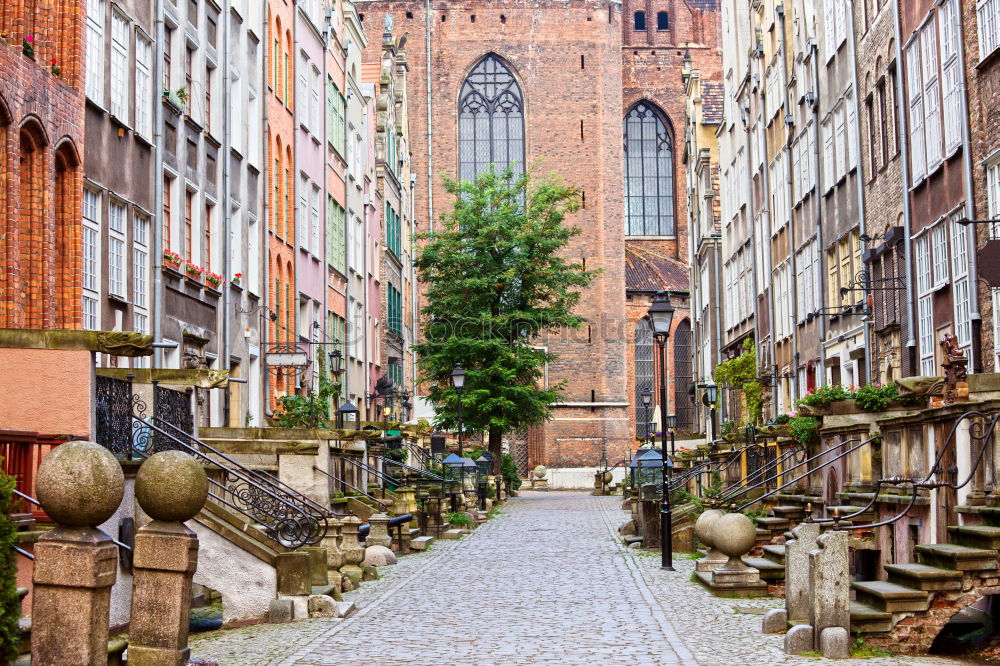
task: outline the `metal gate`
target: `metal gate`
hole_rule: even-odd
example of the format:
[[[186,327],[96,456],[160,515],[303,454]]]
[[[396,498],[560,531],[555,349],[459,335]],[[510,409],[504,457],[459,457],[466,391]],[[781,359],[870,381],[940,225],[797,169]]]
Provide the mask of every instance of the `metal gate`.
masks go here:
[[[114,454],[128,456],[132,449],[132,426],[130,414],[132,407],[132,381],[106,376],[96,375],[96,426],[97,442],[110,450]]]
[[[510,452],[517,467],[518,474],[523,478],[528,476],[529,469],[528,442],[528,432],[526,428],[521,430],[505,433],[502,448],[505,452]]]
[[[776,447],[768,446],[766,444],[761,446],[751,446],[746,449],[746,477],[749,478],[766,466],[771,465],[766,473],[753,478],[752,484],[756,484],[766,479],[766,488],[772,489],[777,487],[777,469],[773,464],[776,459]]]
[[[194,416],[192,407],[191,394],[192,390],[180,391],[159,386],[155,383],[153,389],[154,416],[159,420],[169,424],[189,435],[194,435]],[[156,438],[155,450],[160,451],[174,449],[178,446],[168,438],[161,435]]]
[[[692,334],[690,321],[686,318],[678,326],[675,333],[674,352],[675,397],[677,421],[677,428],[690,432],[694,430],[694,406],[692,400]]]

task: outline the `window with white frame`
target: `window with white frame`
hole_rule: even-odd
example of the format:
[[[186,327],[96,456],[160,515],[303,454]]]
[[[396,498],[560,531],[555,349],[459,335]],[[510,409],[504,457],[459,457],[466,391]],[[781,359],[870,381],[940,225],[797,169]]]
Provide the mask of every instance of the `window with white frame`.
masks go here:
[[[938,30],[933,18],[919,30],[906,49],[911,148],[911,164],[914,182],[918,181],[937,167],[943,161],[943,142],[941,104],[941,79],[939,71]],[[949,101],[956,116],[948,119],[959,129],[949,130],[949,140],[953,130],[960,134],[960,119],[961,93],[953,91]],[[959,72],[949,70],[951,78],[946,84],[957,87]],[[949,41],[956,41],[955,28],[948,28]],[[946,12],[950,15],[954,7],[942,7],[942,21]]]
[[[151,78],[152,74],[152,46],[150,40],[141,35],[137,35],[135,40],[136,60],[135,87],[135,130],[144,137],[150,138],[152,134],[151,112],[152,96]]]
[[[926,154],[928,174],[942,159],[942,132],[940,112],[940,97],[939,56],[937,35],[932,21],[921,32],[921,60],[924,89],[924,106],[925,118]]]
[[[846,0],[824,0],[824,28],[826,57],[828,61],[833,58],[841,44],[846,40],[847,32],[847,7]]]
[[[790,262],[787,261],[777,268],[773,284],[774,296],[775,320],[774,328],[776,341],[790,336],[792,328],[791,315]]]
[[[820,274],[818,242],[814,239],[800,250],[796,256],[796,290],[797,318],[799,322],[806,320],[808,316],[820,308]]]
[[[968,244],[969,240],[967,226],[958,223],[961,213],[951,220],[952,254],[952,275],[955,333],[959,346],[963,348],[968,356],[972,338],[972,325],[971,320],[972,298],[969,274]]]
[[[944,285],[948,280],[948,256],[947,233],[947,225],[942,223],[935,226],[930,232],[931,238],[932,287],[936,289]]]
[[[259,275],[259,268],[261,261],[260,243],[258,219],[255,215],[248,215],[247,236],[247,245],[248,249],[246,282],[248,290],[252,293],[256,294],[260,294]]]
[[[87,0],[86,7],[86,50],[85,54],[86,94],[89,98],[100,106],[104,106],[104,73],[105,69],[104,56],[104,47],[105,5],[103,0]]]
[[[847,167],[847,143],[846,120],[846,103],[841,103],[834,113],[835,133],[835,146],[836,180],[837,182],[846,175]]]
[[[321,193],[318,187],[313,185],[310,204],[311,217],[310,226],[310,250],[315,256],[320,257],[320,239],[321,219],[320,217]]]
[[[913,183],[919,180],[926,174],[926,156],[924,126],[923,86],[922,82],[920,56],[920,40],[918,36],[906,49],[906,61],[910,140],[910,148],[912,179]]]
[[[982,61],[1000,46],[1000,0],[977,0],[977,16],[979,51],[979,57]]]
[[[787,223],[787,197],[786,176],[784,166],[783,156],[780,152],[769,168],[771,187],[771,235],[777,234]]]
[[[124,122],[128,123],[128,76],[129,42],[129,21],[117,11],[112,10],[112,15],[110,77],[111,90],[110,107],[111,114]]]
[[[296,230],[296,236],[299,246],[303,248],[308,248],[309,237],[308,230],[309,209],[308,206],[308,195],[311,190],[308,178],[303,172],[300,176],[300,182],[298,192],[298,205],[295,210]]]
[[[856,105],[853,91],[849,91],[845,98],[847,132],[846,141],[847,167],[848,171],[854,170],[858,165],[858,154],[857,149],[858,135]]]
[[[101,223],[100,210],[100,193],[84,188],[82,202],[82,262],[83,276],[82,283],[83,293],[82,300],[83,328],[90,330],[100,329],[100,227]]]
[[[310,94],[310,103],[309,107],[310,117],[310,126],[314,133],[320,132],[322,127],[322,90],[323,84],[320,72],[314,64],[311,69]]]
[[[133,303],[136,308],[148,308],[149,233],[149,218],[142,214],[135,214],[133,220]]]
[[[835,140],[834,131],[834,123],[832,118],[828,118],[822,124],[824,146],[823,151],[823,166],[824,192],[830,189],[837,183],[837,177],[835,171],[835,155],[834,144]]]
[[[108,281],[109,293],[123,299],[127,297],[127,293],[125,285],[126,268],[125,263],[125,236],[127,211],[125,206],[119,202],[111,201],[109,208],[109,226],[108,263],[109,270]]]
[[[931,272],[929,238],[926,234],[914,240],[914,248],[917,288],[918,294],[917,308],[918,322],[918,349],[920,357],[920,371],[922,375],[930,376],[935,374],[934,344],[934,335],[932,305],[932,276]]]
[[[949,153],[960,145],[962,140],[962,114],[961,81],[962,73],[959,60],[959,15],[958,0],[944,0],[938,9],[938,22],[940,33],[941,55],[941,84],[942,89],[945,151]]]

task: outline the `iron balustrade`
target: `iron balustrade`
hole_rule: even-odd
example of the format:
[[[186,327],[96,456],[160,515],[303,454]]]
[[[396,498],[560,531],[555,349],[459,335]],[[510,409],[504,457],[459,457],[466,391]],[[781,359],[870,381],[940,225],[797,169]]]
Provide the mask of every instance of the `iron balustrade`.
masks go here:
[[[321,468],[314,466],[314,470],[319,472],[324,475],[345,487],[349,488],[360,496],[364,497],[375,503],[381,507],[383,511],[388,510],[389,505],[377,498],[371,495],[367,492],[356,487],[352,484]]]
[[[776,483],[778,478],[799,467],[805,460],[788,468],[784,468],[784,463],[800,454],[806,452],[801,448],[792,448],[761,467],[750,473],[745,477],[722,491],[714,499],[721,503],[728,501],[763,485],[770,488]],[[765,477],[768,472],[773,472],[780,468],[782,471]],[[755,485],[748,485],[756,480]],[[761,448],[756,445],[750,448]]]
[[[318,544],[327,535],[329,518],[334,516],[333,512],[284,483],[249,469],[216,449],[155,416],[145,418],[131,413],[133,421],[132,451],[146,458],[156,451],[156,444],[166,439],[173,449],[182,451],[209,465],[209,497],[219,504],[229,508],[261,527],[263,534],[286,548],[292,549]],[[212,477],[219,474],[220,479]]]
[[[921,479],[906,478],[898,476],[877,480],[870,502],[862,510],[843,516],[815,520],[821,523],[834,523],[835,528],[849,531],[868,530],[892,524],[909,513],[915,504],[921,489],[933,490],[947,488],[957,491],[971,482],[983,460],[988,447],[993,445],[995,437],[995,430],[1000,417],[1000,412],[992,415],[976,410],[971,410],[961,415],[955,422],[949,434],[926,475]],[[957,447],[956,436],[959,425],[965,420],[986,419],[988,424],[985,428],[981,420],[972,421],[969,427],[970,446],[977,441],[982,443],[965,480],[960,483],[955,482],[931,480],[946,472],[951,475],[958,470],[946,470],[940,465],[950,447]],[[858,525],[840,525],[840,521],[847,521],[870,510],[878,500],[879,492],[884,484],[898,486],[912,484],[910,499],[903,509],[893,517],[879,521]]]
[[[391,476],[379,469],[368,464],[361,460],[350,458],[344,458],[345,462],[354,466],[363,473],[367,476],[373,476],[381,481],[383,486],[388,483],[398,487],[403,484],[397,479]]]
[[[418,474],[423,477],[438,481],[445,481],[444,477],[433,472],[427,469],[422,469],[411,466],[405,463],[386,458],[382,456],[378,456],[373,459],[382,462],[384,468],[394,467],[398,467],[405,472],[409,472],[413,474]]]
[[[854,442],[859,443],[816,466],[773,489],[735,509],[736,512],[740,512],[756,503],[764,500],[793,485],[802,479],[829,466],[864,446],[869,445],[882,439],[880,434],[863,441],[858,438],[854,438],[846,440],[789,468],[783,473],[788,473],[819,458],[829,455],[834,450]],[[764,482],[760,482],[754,486],[749,488],[745,492],[759,487]]]
[[[404,448],[415,456],[414,457],[420,466],[429,471],[430,469],[430,465],[437,462],[434,457],[430,454],[422,447],[412,442],[404,441]]]

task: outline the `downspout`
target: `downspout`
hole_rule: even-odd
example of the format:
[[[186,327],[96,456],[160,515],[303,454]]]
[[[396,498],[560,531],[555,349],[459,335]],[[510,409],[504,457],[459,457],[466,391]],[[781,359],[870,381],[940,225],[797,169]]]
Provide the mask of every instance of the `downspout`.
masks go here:
[[[415,252],[416,248],[415,235],[415,208],[414,199],[416,174],[411,177],[410,194],[410,234],[409,238],[410,246],[409,251],[410,259],[409,266],[410,280],[411,314],[410,320],[411,334],[411,378],[413,390],[411,394],[412,401],[411,405],[416,405],[417,369],[417,359],[416,354],[412,352],[412,343],[416,341],[418,332],[418,311],[417,284],[415,264]],[[412,416],[414,408],[410,407]]]
[[[222,255],[223,276],[232,276],[231,259],[230,234],[232,222],[231,207],[231,171],[230,167],[231,131],[232,122],[228,122],[230,115],[230,65],[227,58],[225,63],[223,82],[223,113],[227,120],[223,136],[223,154],[227,157],[223,161],[223,198]],[[223,289],[222,328],[222,369],[231,370],[231,319],[230,315],[231,305],[231,289],[226,284]],[[225,20],[223,21],[224,31],[222,37],[223,53],[230,53],[230,1],[224,3]],[[241,390],[239,383],[235,387],[229,382],[226,389],[223,411],[223,422],[228,427],[230,423],[231,390]]]
[[[721,259],[721,232],[713,232],[712,237],[714,249],[713,265],[714,283],[714,309],[715,313],[716,351],[716,367],[723,362],[722,353],[721,294],[719,276],[719,266]],[[720,423],[724,421],[726,400],[717,399]]]
[[[821,80],[819,75],[818,46],[814,43],[810,50],[810,57],[812,61],[815,100],[812,106],[813,114],[813,123],[816,139],[812,156],[815,160],[814,170],[815,180],[813,187],[812,201],[815,211],[817,234],[817,250],[819,262],[821,267],[819,279],[821,296],[827,294],[828,287],[825,266],[826,251],[823,230],[822,184],[824,181],[823,162],[820,158],[822,137],[820,133],[821,125],[819,111],[819,102],[821,91]],[[821,386],[826,384],[826,345],[828,321],[826,314],[819,314],[819,345]]]
[[[270,192],[265,192],[262,198],[263,222],[260,226],[259,234],[262,238],[260,260],[263,265],[263,280],[260,286],[261,296],[264,302],[264,315],[259,316],[262,325],[259,325],[260,352],[263,393],[261,397],[264,416],[273,416],[270,404],[270,374],[266,364],[266,349],[269,342],[270,317],[268,315],[272,312],[268,306],[270,255],[268,224],[271,220],[269,200]],[[261,97],[264,101],[261,105],[262,125],[265,138],[268,134],[269,105],[268,90],[267,82],[270,72],[270,26],[266,20],[266,4],[262,3],[260,20],[263,26],[262,71],[264,84]],[[260,182],[266,187],[271,160],[271,146],[266,144],[263,154]]]
[[[855,37],[853,29],[850,42],[851,50],[853,102],[856,127],[854,134],[854,146],[857,163],[855,168],[856,190],[858,212],[859,236],[866,236],[865,224],[866,214],[864,191],[864,183],[861,136],[861,116],[859,104],[861,91],[859,85],[858,68]],[[865,316],[863,320],[863,329],[865,352],[865,378],[866,384],[872,383],[872,358],[873,360],[871,333],[873,309],[869,310],[868,303],[869,290],[864,290],[865,305]],[[850,11],[850,25],[854,26],[854,16],[855,8],[853,1],[849,3]],[[867,249],[867,242],[863,241],[863,247],[862,257]]]
[[[433,22],[431,18],[431,9],[430,0],[425,0],[425,84],[427,136],[426,140],[427,158],[427,194],[428,216],[428,231],[433,234],[434,228],[433,183],[434,174],[433,157],[432,94],[431,96],[432,77],[431,46],[431,33]]]
[[[911,361],[916,357],[913,351],[916,347],[913,283],[911,219],[912,213],[909,192],[910,184],[909,151],[907,118],[903,108],[904,93],[902,71],[903,57],[901,39],[900,11],[899,0],[894,0],[893,6],[894,18],[894,34],[896,46],[896,94],[897,120],[903,184],[904,242],[905,255],[908,341],[906,341]],[[916,374],[916,363],[911,363],[910,372]]]
[[[794,195],[792,173],[792,160],[791,147],[794,125],[788,121],[791,117],[791,101],[788,90],[787,42],[784,5],[779,5],[776,9],[780,24],[780,42],[783,79],[783,97],[786,132],[786,139],[784,149],[784,171],[789,233],[789,265],[790,279],[789,308],[792,314],[791,322],[792,342],[792,405],[799,395],[798,372],[798,323],[797,300],[791,296],[797,293],[797,286],[795,226],[792,211],[794,207]]]
[[[166,240],[163,236],[163,147],[164,125],[163,102],[154,97],[154,172],[155,176],[154,189],[154,219],[161,221],[153,227],[153,265],[157,267],[153,272],[153,340],[162,342],[163,299],[161,293],[163,288],[162,271],[162,258]],[[163,0],[155,0],[155,35],[154,80],[161,89],[164,80],[163,63],[163,46],[165,39]],[[151,366],[155,368],[164,366],[164,350],[156,347]]]
[[[349,337],[355,336],[358,332],[350,330],[350,324],[353,320],[353,305],[351,301],[351,287],[353,280],[351,273],[350,250],[352,246],[354,221],[351,215],[351,189],[353,182],[351,167],[344,154],[345,164],[345,182],[344,205],[345,210],[344,251],[344,264],[346,276],[345,287],[345,335]],[[353,97],[353,82],[348,72],[347,60],[349,56],[345,54],[344,62],[345,84],[345,105],[344,110],[345,118],[343,134],[344,140],[343,144],[345,153],[349,137],[348,130],[350,113],[347,103],[350,97]],[[349,399],[351,384],[351,366],[352,360],[347,353],[347,344],[344,340],[344,357],[348,367],[344,373],[344,379],[343,392],[345,400]],[[364,286],[364,275],[362,281]]]
[[[328,330],[329,316],[329,301],[328,296],[330,287],[329,258],[328,254],[330,229],[328,222],[330,218],[328,166],[329,162],[327,97],[329,92],[327,84],[328,78],[327,56],[331,26],[324,6],[324,21],[322,33],[322,66],[321,83],[323,91],[322,133],[321,140],[323,159],[322,208],[323,212],[321,223],[323,231],[320,250],[321,258],[321,268],[323,277],[322,286],[322,300],[323,304],[322,327],[324,342],[330,342],[332,331]],[[326,354],[329,348],[324,344],[320,353]],[[336,418],[336,408],[340,405],[333,405],[333,413]]]
[[[975,197],[971,148],[971,140],[967,104],[965,67],[960,67],[960,91],[962,127],[963,173],[965,188],[965,218],[971,220],[975,219],[974,203]],[[971,312],[970,316],[971,322],[979,322],[981,340],[981,314],[979,310],[979,300],[976,225],[966,226],[969,287]],[[972,372],[982,371],[981,358],[977,358],[977,354],[982,355],[976,344],[971,344],[970,334],[970,356],[969,363]],[[964,32],[964,23],[959,16],[957,45],[959,62],[965,63]]]

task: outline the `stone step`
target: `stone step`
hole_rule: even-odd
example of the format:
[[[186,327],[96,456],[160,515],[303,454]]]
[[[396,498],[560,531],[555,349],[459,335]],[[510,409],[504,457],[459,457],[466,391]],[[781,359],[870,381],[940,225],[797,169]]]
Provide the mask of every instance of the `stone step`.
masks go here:
[[[770,544],[763,546],[763,557],[766,559],[782,566],[785,564],[786,548],[785,544],[777,545]]]
[[[919,560],[923,564],[962,571],[983,570],[997,569],[997,551],[951,544],[925,544],[914,547]]]
[[[786,542],[789,541],[793,540],[796,538],[793,532],[791,531],[785,531],[783,535],[786,540]]]
[[[948,526],[948,531],[954,544],[976,548],[995,550],[1000,549],[1000,527],[981,525],[974,526]]]
[[[852,601],[850,607],[850,632],[855,633],[879,633],[889,631],[892,626],[892,614],[857,601]]]
[[[863,581],[852,583],[852,587],[855,591],[857,601],[887,612],[924,611],[928,609],[928,592],[886,581]]]
[[[789,520],[783,517],[767,516],[757,518],[757,524],[758,528],[763,528],[773,531],[778,530],[783,531],[789,529]]]
[[[772,507],[771,511],[771,515],[775,517],[780,517],[797,520],[805,516],[805,510],[803,506],[799,505],[781,505]]]
[[[743,563],[756,569],[760,572],[760,579],[767,581],[783,581],[785,577],[785,568],[783,564],[778,564],[766,558],[744,557],[742,559]]]
[[[846,505],[826,506],[826,516],[832,518],[835,510],[839,511],[839,516],[843,517],[854,514],[858,512],[862,512],[851,519],[852,521],[857,522],[863,521],[867,522],[875,519],[877,514],[873,507],[866,510],[864,506]]]
[[[420,528],[412,527],[404,529],[404,533],[408,534],[411,540],[420,536],[421,532]]]
[[[456,529],[452,528],[444,531],[441,536],[442,539],[451,540],[456,540],[462,538],[465,532],[460,529]]]
[[[963,575],[961,571],[913,563],[911,564],[888,564],[884,567],[889,574],[888,581],[912,588],[925,591],[961,590]]]
[[[336,602],[338,618],[345,618],[352,614],[356,611],[355,602],[343,601],[341,602]]]
[[[425,551],[435,539],[435,537],[427,535],[425,536],[419,536],[410,540],[410,549],[416,551]]]

